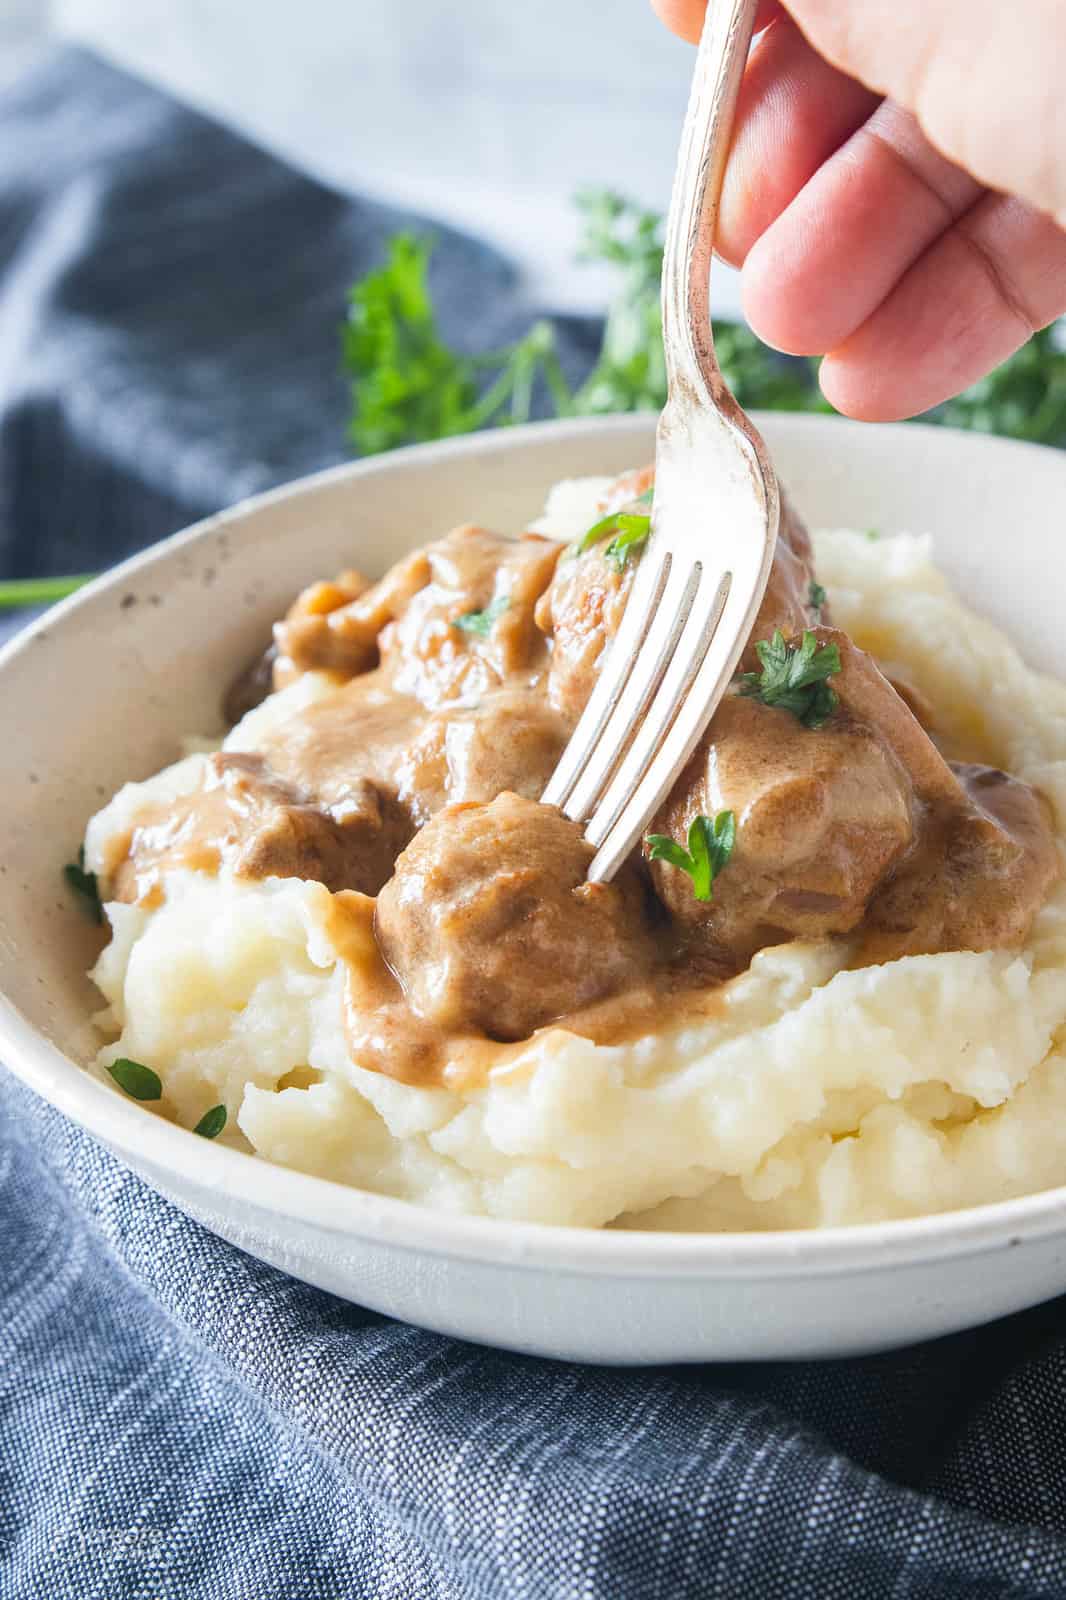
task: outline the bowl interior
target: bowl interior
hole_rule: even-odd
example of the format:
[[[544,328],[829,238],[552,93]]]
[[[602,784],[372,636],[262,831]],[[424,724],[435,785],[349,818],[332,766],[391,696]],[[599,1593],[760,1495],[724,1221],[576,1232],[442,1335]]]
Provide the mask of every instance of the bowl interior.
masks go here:
[[[0,994],[72,1062],[84,1062],[95,1048],[89,1017],[99,1000],[83,975],[99,947],[99,935],[73,904],[60,871],[74,856],[88,816],[126,779],[146,776],[177,755],[180,736],[218,730],[220,695],[232,676],[269,638],[269,625],[304,583],[346,565],[377,574],[402,551],[468,519],[517,530],[539,512],[550,483],[564,477],[621,470],[649,458],[654,444],[651,418],[550,424],[422,448],[328,472],[236,508],[138,557],[52,612],[0,654],[0,703],[6,735],[0,743]],[[1066,455],[923,427],[869,428],[825,418],[763,417],[762,421],[781,476],[810,523],[929,531],[940,563],[967,599],[1010,631],[1034,666],[1066,677],[1057,570],[1066,518]],[[81,1074],[53,1058],[49,1070],[10,1060],[40,1091],[72,1108],[70,1094],[56,1094],[59,1073],[73,1094]]]

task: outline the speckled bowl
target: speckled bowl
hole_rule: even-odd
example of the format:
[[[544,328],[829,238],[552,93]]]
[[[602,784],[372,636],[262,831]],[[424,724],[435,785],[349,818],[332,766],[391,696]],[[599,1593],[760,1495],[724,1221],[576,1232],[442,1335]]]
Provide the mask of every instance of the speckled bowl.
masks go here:
[[[337,469],[236,506],[123,565],[44,616],[0,653],[0,793],[0,1054],[8,1067],[191,1215],[246,1250],[334,1293],[398,1317],[475,1340],[555,1356],[616,1363],[827,1356],[891,1346],[984,1321],[1066,1290],[1066,1188],[956,1214],[813,1233],[691,1235],[558,1229],[451,1216],[274,1167],[173,1127],[81,1070],[95,1047],[88,1017],[98,1001],[83,973],[93,954],[93,933],[61,890],[59,874],[90,814],[125,778],[146,776],[174,757],[180,735],[217,726],[220,688],[263,640],[270,621],[308,579],[355,562],[373,573],[412,545],[470,517],[514,528],[539,510],[547,486],[561,477],[620,470],[651,456],[651,420],[624,418],[537,426],[428,446]],[[939,562],[970,602],[1023,640],[1029,658],[1066,677],[1061,530],[1066,524],[1066,454],[920,427],[869,428],[824,418],[767,417],[761,420],[782,476],[811,523],[909,527],[933,533]]]

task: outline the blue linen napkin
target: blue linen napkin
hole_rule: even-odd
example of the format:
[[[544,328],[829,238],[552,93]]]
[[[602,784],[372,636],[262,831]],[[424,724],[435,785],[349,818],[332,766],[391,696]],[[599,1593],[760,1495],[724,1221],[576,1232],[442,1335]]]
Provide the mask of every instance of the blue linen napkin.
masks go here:
[[[846,1362],[623,1371],[561,1365],[479,1349],[353,1308],[261,1264],[192,1223],[4,1071],[0,1075],[0,1600],[323,1600],[360,1595],[379,1600],[636,1600],[1024,1596],[1066,1596],[1066,1314],[1061,1300],[987,1328],[890,1355]],[[342,457],[346,396],[335,353],[346,285],[373,260],[396,214],[329,191],[81,51],[64,50],[0,100],[0,568],[8,573],[80,571],[108,562],[239,496]],[[448,332],[492,346],[529,317],[508,265],[475,243],[443,229],[436,269]],[[590,329],[567,328],[567,358],[577,371],[591,353]]]

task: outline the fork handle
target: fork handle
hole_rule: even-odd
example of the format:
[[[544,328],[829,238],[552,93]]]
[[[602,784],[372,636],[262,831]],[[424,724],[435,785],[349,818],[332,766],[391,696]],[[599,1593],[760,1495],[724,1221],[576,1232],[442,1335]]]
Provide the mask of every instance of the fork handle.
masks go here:
[[[758,0],[709,0],[695,67],[672,192],[666,232],[662,284],[662,308],[667,380],[671,398],[683,395],[699,403],[705,395],[721,407],[724,388],[715,355],[710,315],[709,280],[720,199],[739,89],[754,28]]]

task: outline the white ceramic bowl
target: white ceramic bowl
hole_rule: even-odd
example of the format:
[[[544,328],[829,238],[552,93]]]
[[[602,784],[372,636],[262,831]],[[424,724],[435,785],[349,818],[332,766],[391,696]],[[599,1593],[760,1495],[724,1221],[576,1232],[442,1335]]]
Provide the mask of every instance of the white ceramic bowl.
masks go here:
[[[59,875],[92,811],[125,779],[146,776],[174,757],[179,736],[217,726],[220,689],[263,641],[269,623],[304,582],[350,563],[380,571],[402,550],[469,518],[513,529],[538,512],[548,485],[564,476],[617,471],[651,457],[650,420],[628,418],[542,425],[410,450],[331,471],[243,504],[131,560],[48,614],[0,653],[0,793],[0,1058],[31,1087],[108,1146],[177,1205],[240,1247],[342,1297],[450,1334],[541,1354],[614,1363],[827,1356],[883,1348],[981,1322],[1066,1290],[1066,1188],[956,1214],[813,1233],[698,1235],[572,1230],[449,1216],[270,1166],[169,1125],[81,1070],[94,1047],[88,1016],[97,1001],[84,976],[92,934],[61,889]],[[970,602],[1013,632],[1031,660],[1066,677],[1061,531],[1066,521],[1066,454],[919,427],[874,428],[825,418],[762,418],[780,472],[810,522],[931,531],[941,564]]]

